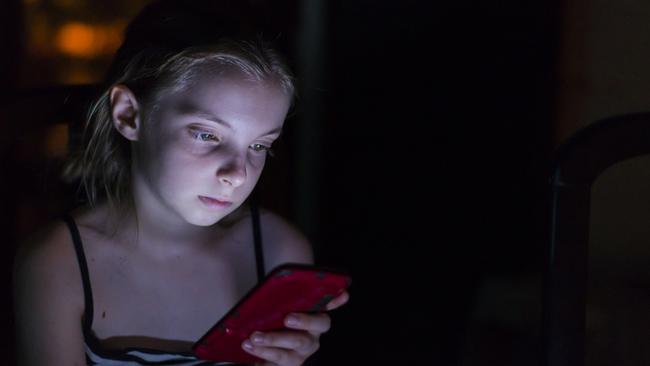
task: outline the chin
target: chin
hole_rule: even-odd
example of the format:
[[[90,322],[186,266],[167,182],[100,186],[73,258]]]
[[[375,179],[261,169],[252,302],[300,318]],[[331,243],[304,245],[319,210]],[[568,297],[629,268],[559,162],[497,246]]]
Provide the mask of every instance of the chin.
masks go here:
[[[195,226],[209,227],[215,224],[220,220],[216,219],[218,220],[211,219],[213,220],[201,220],[203,221],[189,222],[192,224],[197,225]]]
[[[207,227],[211,226],[215,224],[220,221],[223,217],[227,215],[227,213],[219,214],[208,214],[201,212],[197,212],[186,218],[187,222],[193,225]]]

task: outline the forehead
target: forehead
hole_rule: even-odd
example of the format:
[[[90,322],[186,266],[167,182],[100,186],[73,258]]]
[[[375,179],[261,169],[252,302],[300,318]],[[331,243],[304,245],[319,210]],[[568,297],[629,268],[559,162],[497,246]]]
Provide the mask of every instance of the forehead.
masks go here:
[[[255,80],[237,71],[226,71],[215,74],[207,74],[190,83],[184,89],[172,93],[164,98],[161,107],[175,114],[189,115],[194,114],[205,114],[214,116],[230,124],[247,123],[270,125],[281,125],[286,117],[290,103],[290,97],[278,83],[272,80]]]

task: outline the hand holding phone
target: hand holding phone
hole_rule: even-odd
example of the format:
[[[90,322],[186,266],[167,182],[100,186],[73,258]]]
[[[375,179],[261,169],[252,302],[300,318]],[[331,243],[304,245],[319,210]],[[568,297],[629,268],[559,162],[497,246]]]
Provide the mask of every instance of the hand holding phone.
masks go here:
[[[262,360],[242,350],[241,345],[255,330],[263,332],[286,329],[283,322],[288,313],[317,313],[323,311],[329,302],[341,294],[349,287],[351,280],[349,276],[341,271],[308,265],[296,264],[286,264],[276,268],[270,273],[203,336],[195,343],[192,349],[198,358],[214,361],[221,361],[243,363],[254,363]]]

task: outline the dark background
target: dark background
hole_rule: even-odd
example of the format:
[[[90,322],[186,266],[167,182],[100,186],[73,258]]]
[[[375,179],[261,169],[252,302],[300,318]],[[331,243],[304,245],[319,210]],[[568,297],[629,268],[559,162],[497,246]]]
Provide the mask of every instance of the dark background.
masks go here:
[[[523,331],[497,321],[479,326],[472,316],[483,299],[478,296],[482,284],[490,278],[532,278],[529,287],[536,289],[535,273],[541,270],[546,229],[546,179],[551,143],[559,14],[555,2],[427,3],[411,1],[396,2],[337,2],[333,8],[331,76],[335,85],[328,101],[332,112],[324,137],[322,196],[324,200],[323,258],[354,270],[353,302],[339,314],[331,340],[337,351],[320,355],[332,364],[346,355],[363,364],[535,364],[539,359],[538,309],[534,301],[521,310],[503,303],[503,312],[530,311],[529,324]],[[495,291],[488,295],[497,301],[509,295]]]
[[[289,121],[278,159],[271,161],[260,186],[264,203],[297,223],[314,243],[318,263],[347,269],[353,276],[352,302],[333,313],[334,323],[314,361],[330,364],[533,365],[540,363],[541,281],[543,250],[547,237],[547,181],[552,144],[557,51],[561,14],[557,1],[440,2],[400,1],[327,1],[322,66],[317,77],[298,82],[303,91],[294,115]],[[68,205],[74,189],[58,181],[57,170],[63,158],[46,156],[43,138],[53,123],[66,122],[74,126],[90,89],[32,81],[45,78],[43,68],[25,56],[23,6],[11,0],[0,7],[3,48],[2,69],[3,101],[0,105],[2,228],[6,239],[2,265],[4,286],[9,290],[11,260],[17,239],[55,216]],[[298,2],[286,1],[277,6],[278,16],[284,18],[295,46],[300,19]],[[11,326],[4,328],[3,354],[13,353]],[[1,313],[6,324],[11,324],[10,297],[5,299]],[[299,177],[308,156],[312,177]],[[295,201],[313,202],[311,214]],[[316,122],[315,133],[304,132],[307,124]],[[32,73],[30,83],[19,77]],[[305,150],[315,145],[317,152]]]

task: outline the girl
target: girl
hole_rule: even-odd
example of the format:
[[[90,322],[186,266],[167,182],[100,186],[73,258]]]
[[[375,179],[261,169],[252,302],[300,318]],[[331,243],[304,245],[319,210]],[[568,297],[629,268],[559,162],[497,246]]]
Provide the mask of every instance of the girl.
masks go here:
[[[88,205],[80,206],[25,242],[15,261],[15,297],[18,355],[23,365],[76,365],[203,364],[190,353],[190,346],[271,269],[286,262],[313,263],[311,247],[303,235],[284,219],[266,210],[259,212],[246,202],[260,176],[273,141],[279,137],[294,94],[293,78],[283,59],[267,44],[249,35],[240,12],[222,9],[218,14],[196,1],[179,8],[166,1],[149,6],[127,29],[126,38],[113,63],[105,90],[91,107],[84,133],[84,150],[66,169],[67,176],[79,176],[88,195]],[[299,314],[290,314],[284,322],[290,330],[253,334],[241,347],[265,361],[263,365],[300,365],[317,350],[319,337],[331,327],[328,314]],[[347,292],[329,303],[328,311],[348,301]]]

